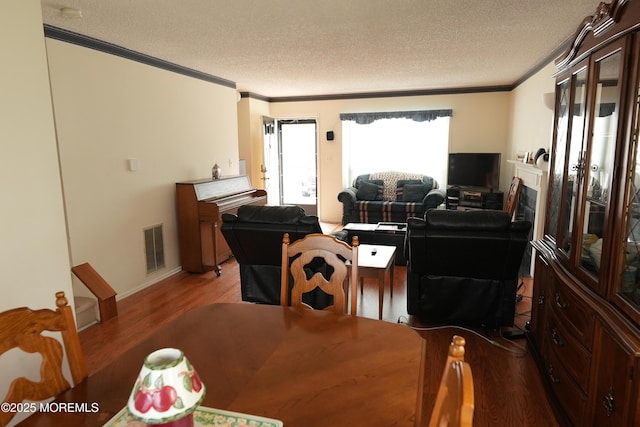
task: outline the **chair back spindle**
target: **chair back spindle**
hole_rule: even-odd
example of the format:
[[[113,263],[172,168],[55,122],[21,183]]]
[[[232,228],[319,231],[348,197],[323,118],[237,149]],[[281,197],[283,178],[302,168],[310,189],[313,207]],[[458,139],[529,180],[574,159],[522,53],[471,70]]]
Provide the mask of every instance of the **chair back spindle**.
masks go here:
[[[517,206],[519,195],[522,185],[522,180],[518,177],[513,176],[508,193],[505,202],[504,207],[504,211],[508,213],[512,219]]]
[[[471,427],[473,422],[474,398],[473,378],[470,365],[464,361],[465,349],[465,339],[460,336],[454,335],[449,347],[448,355],[430,420],[429,427]]]
[[[356,293],[359,239],[355,236],[351,246],[333,236],[319,233],[310,234],[303,238],[291,243],[288,233],[284,233],[282,245],[281,292],[280,299],[282,305],[286,305],[310,307],[302,302],[303,294],[307,293],[319,288],[327,294],[333,296],[333,304],[325,309],[334,311],[341,314],[346,313],[347,302],[349,293],[351,301],[350,311],[352,315],[356,316]],[[317,269],[309,267],[318,259],[322,261]],[[344,293],[347,282],[349,284],[348,293]],[[293,286],[289,284],[292,277]],[[291,297],[289,302],[289,292]],[[350,269],[347,264],[350,263]]]
[[[45,331],[60,332],[74,385],[84,380],[87,376],[87,370],[72,311],[65,296],[64,292],[56,292],[56,310],[45,309],[33,310],[26,307],[16,308],[0,313],[0,355],[14,348],[18,348],[26,353],[40,353],[42,359],[40,372],[41,376],[40,381],[33,381],[23,377],[19,377],[13,380],[3,401],[11,403],[19,403],[27,400],[37,402],[53,397],[70,388],[70,384],[64,376],[62,370],[63,351],[60,342],[54,338],[41,334]],[[0,425],[6,425],[17,413],[2,411],[0,415]]]

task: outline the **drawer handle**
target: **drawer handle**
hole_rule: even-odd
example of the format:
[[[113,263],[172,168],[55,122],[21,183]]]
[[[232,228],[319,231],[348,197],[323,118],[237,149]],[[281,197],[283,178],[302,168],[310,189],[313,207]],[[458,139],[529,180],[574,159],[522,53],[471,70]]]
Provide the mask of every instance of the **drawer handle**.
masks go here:
[[[552,382],[556,384],[560,384],[561,382],[562,381],[558,378],[554,376],[553,371],[554,373],[554,369],[553,365],[550,364],[549,366],[548,373],[550,378]]]
[[[603,404],[605,408],[607,415],[607,417],[611,417],[611,416],[615,409],[615,395],[613,387],[610,387],[609,392],[604,398],[603,400]]]
[[[544,295],[540,295],[538,299],[538,304],[539,306],[543,306],[545,301],[545,299]]]
[[[555,298],[555,302],[558,307],[562,309],[566,309],[568,307],[568,303],[563,303],[561,300],[560,294],[558,293],[556,293]]]
[[[559,347],[564,347],[565,343],[562,339],[559,338],[559,334],[557,329],[554,327],[552,330],[552,340],[555,345]]]

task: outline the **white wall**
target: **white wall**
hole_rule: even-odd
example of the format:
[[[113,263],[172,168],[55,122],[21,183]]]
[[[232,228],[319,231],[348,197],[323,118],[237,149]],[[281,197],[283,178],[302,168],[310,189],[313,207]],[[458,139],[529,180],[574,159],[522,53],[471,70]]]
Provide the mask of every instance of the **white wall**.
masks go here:
[[[263,137],[263,116],[270,116],[270,104],[264,101],[246,97],[241,99],[238,103],[239,143],[240,158],[246,161],[247,174],[250,178],[254,188],[265,189],[265,183],[262,179],[261,166],[264,162]]]
[[[60,155],[72,265],[89,262],[115,289],[121,298],[180,269],[175,209],[175,183],[210,177],[212,164],[219,163],[225,175],[238,174],[238,133],[235,89],[184,76],[97,51],[60,41],[46,39]],[[143,228],[163,223],[166,267],[147,276],[145,257]],[[128,170],[127,161],[131,157],[140,161],[140,170],[133,172]],[[74,278],[74,288],[77,294],[89,294],[83,285]]]
[[[511,159],[515,159],[517,151],[526,151],[535,153],[540,148],[544,148],[549,151],[552,137],[553,117],[553,111],[546,107],[543,102],[543,94],[555,91],[555,80],[552,75],[557,71],[554,64],[550,63],[530,78],[525,81],[512,91],[510,114],[510,137],[509,154]]]
[[[0,144],[2,148],[0,159],[0,288],[2,292],[0,311],[22,306],[55,309],[55,291],[64,291],[71,302],[73,295],[58,162],[43,32],[40,2],[20,0],[2,1],[0,51],[3,60],[0,69]],[[39,378],[39,359],[35,356],[17,357],[15,350],[0,356],[0,396],[5,396],[10,381],[19,373],[33,379]]]
[[[342,205],[337,199],[337,194],[343,189],[342,166],[342,141],[340,113],[353,112],[446,109],[453,109],[453,115],[450,124],[450,152],[467,151],[502,152],[503,156],[501,187],[507,187],[510,176],[506,163],[509,140],[509,130],[508,123],[510,100],[510,92],[485,93],[384,98],[379,98],[302,102],[276,102],[270,104],[270,114],[276,118],[315,117],[318,121],[318,155],[319,171],[318,180],[319,216],[322,221],[340,223],[342,214]],[[325,135],[328,130],[334,131],[336,138],[332,141],[326,141]]]

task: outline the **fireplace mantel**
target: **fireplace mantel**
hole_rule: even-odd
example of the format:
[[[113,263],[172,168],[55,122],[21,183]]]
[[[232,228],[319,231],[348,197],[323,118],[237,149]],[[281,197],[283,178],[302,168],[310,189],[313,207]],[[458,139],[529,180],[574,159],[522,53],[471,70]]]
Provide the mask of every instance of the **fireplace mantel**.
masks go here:
[[[539,168],[534,165],[512,160],[507,160],[507,162],[514,165],[514,176],[518,177],[522,179],[523,185],[532,189],[537,192],[535,207],[535,214],[533,226],[533,233],[532,235],[534,240],[542,240],[544,231],[544,223],[546,203],[548,179],[548,170]],[[533,277],[533,267],[534,263],[532,261],[531,274]],[[535,257],[535,250],[533,255]]]
[[[537,191],[539,196],[546,198],[546,192],[548,177],[548,170],[539,168],[534,165],[512,160],[507,160],[507,162],[513,164],[515,171],[514,175],[522,179],[524,185]],[[542,213],[544,217],[544,212],[542,212]]]

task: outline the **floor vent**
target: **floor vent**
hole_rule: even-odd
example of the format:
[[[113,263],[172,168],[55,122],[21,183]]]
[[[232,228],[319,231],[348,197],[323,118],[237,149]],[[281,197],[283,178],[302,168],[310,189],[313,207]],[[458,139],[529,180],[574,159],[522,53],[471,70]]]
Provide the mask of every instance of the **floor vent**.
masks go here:
[[[164,249],[163,242],[163,226],[160,224],[144,229],[145,247],[147,274],[154,272],[165,267]]]

